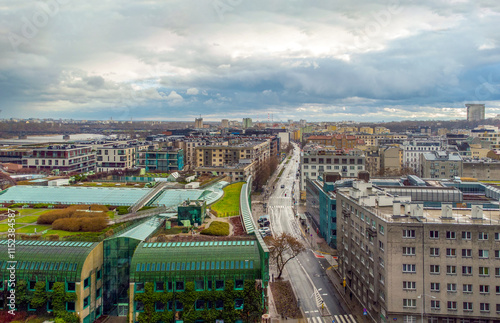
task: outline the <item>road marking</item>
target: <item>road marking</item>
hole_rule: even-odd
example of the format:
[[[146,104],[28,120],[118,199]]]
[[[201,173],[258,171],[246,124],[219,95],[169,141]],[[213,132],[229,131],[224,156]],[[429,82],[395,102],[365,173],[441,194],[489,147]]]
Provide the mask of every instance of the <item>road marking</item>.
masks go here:
[[[329,295],[326,293],[321,294],[324,296],[325,296]]]

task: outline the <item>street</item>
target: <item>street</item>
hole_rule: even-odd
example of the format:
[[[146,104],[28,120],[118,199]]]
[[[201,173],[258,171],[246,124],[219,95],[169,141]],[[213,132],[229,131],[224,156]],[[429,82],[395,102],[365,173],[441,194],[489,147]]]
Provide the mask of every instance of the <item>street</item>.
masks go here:
[[[296,213],[296,203],[300,200],[299,181],[296,176],[300,159],[300,152],[298,145],[294,144],[295,149],[290,160],[286,163],[287,158],[282,164],[285,169],[275,186],[274,192],[272,188],[267,205],[267,212],[270,216],[271,230],[275,236],[283,232],[287,232],[303,242],[307,250],[286,265],[285,269],[297,295],[299,305],[304,311],[309,322],[332,322],[333,315],[345,315],[346,313],[337,298],[335,289],[324,272],[330,265],[326,259],[316,257],[321,255],[311,248],[311,237],[303,231]],[[276,172],[279,173],[279,167]]]

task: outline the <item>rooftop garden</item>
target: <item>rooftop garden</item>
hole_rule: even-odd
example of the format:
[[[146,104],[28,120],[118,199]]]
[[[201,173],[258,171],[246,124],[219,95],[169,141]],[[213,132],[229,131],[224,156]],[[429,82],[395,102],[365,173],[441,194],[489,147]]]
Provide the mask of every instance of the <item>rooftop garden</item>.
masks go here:
[[[224,197],[213,204],[211,206],[212,211],[215,211],[218,217],[223,217],[239,215],[239,202],[241,189],[244,183],[245,182],[237,182],[229,185],[224,188]]]

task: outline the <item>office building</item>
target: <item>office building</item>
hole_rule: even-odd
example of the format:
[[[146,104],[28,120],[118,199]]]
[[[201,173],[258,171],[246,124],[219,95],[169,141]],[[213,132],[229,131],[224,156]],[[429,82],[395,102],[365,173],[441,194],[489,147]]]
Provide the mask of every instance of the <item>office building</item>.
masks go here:
[[[250,118],[243,118],[243,120],[242,125],[243,129],[247,129],[252,127],[253,125],[252,119]]]
[[[485,104],[466,104],[467,112],[467,121],[475,121],[484,120],[485,118]]]
[[[224,128],[229,128],[229,120],[227,119],[222,119],[221,122],[221,127]]]
[[[204,128],[203,119],[203,118],[199,117],[201,118],[196,118],[195,120],[195,124],[194,128],[196,129],[200,129]]]

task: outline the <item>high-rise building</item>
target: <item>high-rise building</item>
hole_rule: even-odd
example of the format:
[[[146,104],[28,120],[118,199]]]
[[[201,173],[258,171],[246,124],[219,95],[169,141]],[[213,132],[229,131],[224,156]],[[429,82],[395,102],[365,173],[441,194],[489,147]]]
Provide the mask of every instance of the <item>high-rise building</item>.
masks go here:
[[[243,127],[244,129],[251,128],[253,126],[252,119],[250,118],[243,118]]]
[[[466,104],[467,110],[467,121],[473,121],[484,120],[485,118],[485,104]]]
[[[229,120],[227,119],[222,119],[221,122],[221,127],[224,128],[228,128],[229,126]]]
[[[198,129],[202,129],[203,127],[203,118],[196,118],[195,121],[195,128]]]

